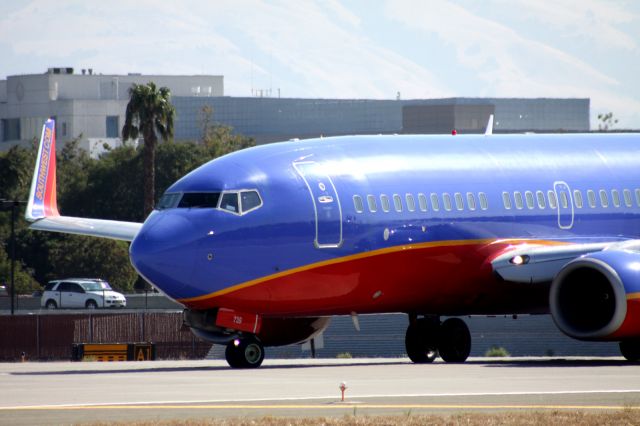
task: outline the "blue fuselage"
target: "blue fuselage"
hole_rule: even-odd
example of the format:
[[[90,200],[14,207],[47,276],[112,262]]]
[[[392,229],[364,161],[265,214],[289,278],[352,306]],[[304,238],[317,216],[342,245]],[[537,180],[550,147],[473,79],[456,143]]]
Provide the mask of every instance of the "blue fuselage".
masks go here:
[[[304,313],[405,310],[402,299],[410,296],[405,306],[430,303],[419,298],[420,287],[444,286],[443,277],[456,283],[490,280],[472,254],[514,239],[569,243],[634,239],[640,237],[640,137],[636,135],[588,135],[438,136],[353,136],[271,144],[234,153],[207,163],[179,180],[167,190],[161,208],[150,215],[131,247],[131,260],[138,271],[171,297],[196,306],[219,307],[235,304],[263,313],[275,312]],[[468,304],[475,302],[438,290],[452,311],[464,311],[464,305],[455,306],[455,299]],[[396,271],[400,276],[395,287],[384,282],[393,281]],[[376,278],[367,273],[376,267]],[[468,247],[466,252],[451,247]],[[396,286],[414,287],[404,291]]]

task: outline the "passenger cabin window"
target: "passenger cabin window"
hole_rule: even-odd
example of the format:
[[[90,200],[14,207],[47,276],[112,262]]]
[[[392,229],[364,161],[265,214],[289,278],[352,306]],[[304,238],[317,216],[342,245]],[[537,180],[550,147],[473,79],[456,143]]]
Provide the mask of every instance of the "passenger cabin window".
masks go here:
[[[435,211],[439,211],[439,202],[438,195],[435,193],[431,193],[430,196],[432,208]]]
[[[451,211],[452,209],[452,202],[451,197],[449,193],[443,193],[443,204],[446,211]]]
[[[427,210],[427,199],[425,194],[421,193],[418,194],[419,207],[421,211],[426,212]]]
[[[601,206],[604,208],[607,208],[609,204],[607,193],[605,190],[600,190],[599,193]]]
[[[527,204],[528,209],[534,209],[535,205],[534,204],[534,197],[532,192],[530,191],[526,191],[525,194],[526,206]]]
[[[400,196],[401,195],[395,194],[393,196],[393,201],[395,210],[398,212],[402,212],[403,208],[402,207],[402,200]]]
[[[583,207],[583,201],[582,194],[580,190],[574,190],[574,199],[576,207],[580,209]]]
[[[180,208],[216,208],[218,204],[220,193],[184,193],[177,207]],[[237,207],[237,200],[236,205]]]
[[[463,210],[464,208],[463,198],[461,193],[455,193],[454,196],[456,207],[457,210]]]
[[[564,207],[564,209],[568,208],[569,202],[567,193],[565,191],[561,191],[563,192],[560,192],[560,203],[563,209]]]
[[[372,212],[372,213],[377,211],[377,206],[376,199],[374,195],[368,195],[367,198],[368,207],[370,212]]]
[[[390,210],[390,203],[389,199],[387,195],[382,194],[380,197],[381,201],[382,210],[385,212],[389,212]]]
[[[407,206],[407,210],[411,212],[415,211],[415,200],[412,194],[406,194],[405,197]]]
[[[469,209],[473,211],[476,210],[476,201],[473,193],[468,192],[466,195],[467,197],[467,202]]]
[[[512,208],[510,194],[507,192],[503,192],[502,195],[504,207],[508,210]]]
[[[545,209],[546,207],[546,201],[544,195],[545,194],[541,191],[539,190],[537,191],[536,192],[536,196],[538,207],[541,209]]]
[[[363,213],[364,209],[362,197],[358,195],[355,195],[353,196],[354,206],[357,213]]]
[[[635,189],[635,193],[636,201],[637,206],[640,207],[640,189]]]
[[[487,210],[488,208],[488,200],[486,194],[482,192],[479,193],[480,206],[482,210]]]
[[[514,197],[516,209],[523,209],[524,205],[522,195],[519,191],[515,191],[514,193]]]
[[[624,189],[623,191],[623,195],[626,207],[632,207],[632,200],[631,191],[628,189]]]
[[[549,207],[552,209],[557,209],[557,200],[555,192],[550,190],[547,194],[549,203]]]
[[[590,209],[591,208],[595,208],[596,206],[596,196],[594,191],[592,190],[587,190],[587,196]]]
[[[615,189],[614,188],[611,192],[613,204],[616,208],[620,207],[621,203],[619,191]]]

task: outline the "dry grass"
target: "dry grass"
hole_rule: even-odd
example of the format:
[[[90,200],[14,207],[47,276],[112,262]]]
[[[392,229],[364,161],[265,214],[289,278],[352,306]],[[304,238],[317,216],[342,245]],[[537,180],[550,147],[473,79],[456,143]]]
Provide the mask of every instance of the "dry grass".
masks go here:
[[[480,414],[470,413],[446,415],[412,415],[410,412],[402,416],[355,416],[304,418],[279,417],[206,419],[199,419],[168,421],[154,421],[115,423],[93,423],[94,426],[116,425],[153,426],[206,426],[309,426],[313,425],[332,426],[412,426],[422,425],[465,426],[549,425],[560,424],[564,425],[597,426],[625,426],[640,425],[640,411],[631,409],[614,412],[596,413],[579,411],[575,412],[559,411],[544,411],[488,414],[484,413]]]

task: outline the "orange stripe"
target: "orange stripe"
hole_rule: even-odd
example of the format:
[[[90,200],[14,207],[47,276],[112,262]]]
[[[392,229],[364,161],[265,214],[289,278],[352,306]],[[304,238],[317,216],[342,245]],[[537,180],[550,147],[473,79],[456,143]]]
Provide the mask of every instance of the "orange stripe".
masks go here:
[[[565,245],[570,243],[563,242],[540,240],[504,239],[500,240],[490,239],[478,239],[476,240],[461,240],[441,241],[395,246],[356,254],[320,262],[310,264],[255,279],[208,294],[189,298],[178,299],[179,302],[186,303],[200,301],[220,296],[268,281],[317,268],[381,255],[409,250],[413,250],[436,247],[491,244],[512,245],[519,245],[523,244],[536,245]]]
[[[640,292],[634,292],[636,293],[631,293],[627,294],[627,300],[640,300]]]

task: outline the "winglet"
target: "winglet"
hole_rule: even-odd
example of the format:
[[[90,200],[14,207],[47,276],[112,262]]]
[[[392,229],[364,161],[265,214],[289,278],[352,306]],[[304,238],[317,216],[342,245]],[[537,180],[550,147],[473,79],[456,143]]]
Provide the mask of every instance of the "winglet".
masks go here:
[[[44,124],[31,186],[28,204],[25,214],[25,218],[30,221],[33,221],[47,217],[59,216],[57,205],[56,190],[56,160],[55,137],[55,121],[49,118]]]
[[[494,114],[490,114],[485,133],[485,137],[486,136],[492,135],[493,129]]]

